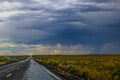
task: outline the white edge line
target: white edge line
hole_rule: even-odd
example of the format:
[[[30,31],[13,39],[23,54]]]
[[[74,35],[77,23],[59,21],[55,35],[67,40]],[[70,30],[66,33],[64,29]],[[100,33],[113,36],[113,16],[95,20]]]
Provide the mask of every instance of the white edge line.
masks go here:
[[[42,68],[54,77],[59,80],[61,80],[61,79],[48,70],[44,67],[45,66],[40,65]]]

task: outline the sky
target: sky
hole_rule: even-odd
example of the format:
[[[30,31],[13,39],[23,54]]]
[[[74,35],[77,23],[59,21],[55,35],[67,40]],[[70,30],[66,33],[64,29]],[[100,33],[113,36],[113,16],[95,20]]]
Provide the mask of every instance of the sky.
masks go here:
[[[120,14],[120,1],[118,0],[0,0],[0,54],[4,55],[7,54],[94,54],[92,53],[99,54],[120,53]]]

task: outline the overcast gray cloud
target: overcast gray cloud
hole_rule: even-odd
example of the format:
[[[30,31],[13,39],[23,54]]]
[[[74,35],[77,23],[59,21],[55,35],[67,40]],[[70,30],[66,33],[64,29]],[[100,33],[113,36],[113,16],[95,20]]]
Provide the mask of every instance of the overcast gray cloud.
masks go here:
[[[99,47],[104,45],[108,43],[112,43],[113,44],[120,43],[120,38],[116,35],[120,33],[120,27],[119,29],[120,23],[120,18],[119,14],[120,12],[119,1],[117,0],[116,1],[112,0],[56,0],[27,0],[0,0],[0,41],[1,39],[3,43],[4,42],[8,43],[9,42],[17,44],[35,45],[42,44],[46,45],[47,44],[56,45],[54,44],[72,45],[76,46],[77,45],[90,46],[94,46],[94,48],[99,48]],[[10,40],[6,41],[3,41],[5,38]],[[100,51],[97,49],[95,51],[91,50],[94,52]]]

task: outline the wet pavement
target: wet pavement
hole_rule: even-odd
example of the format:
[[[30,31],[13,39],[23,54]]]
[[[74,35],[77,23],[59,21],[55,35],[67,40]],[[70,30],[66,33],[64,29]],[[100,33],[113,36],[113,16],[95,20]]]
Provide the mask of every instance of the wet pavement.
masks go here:
[[[47,69],[45,67],[38,63],[33,60],[32,57],[29,57],[25,60],[14,63],[9,64],[1,66],[0,67],[0,80],[65,80],[60,78],[62,77],[59,77],[55,74],[54,74]]]
[[[44,67],[36,62],[35,62],[32,58],[29,66],[27,70],[23,79],[24,80],[62,80],[60,78],[50,72]]]
[[[27,59],[17,62],[5,65],[1,66],[0,67],[0,80],[22,80],[22,78],[29,65],[30,59],[30,57],[27,58]]]

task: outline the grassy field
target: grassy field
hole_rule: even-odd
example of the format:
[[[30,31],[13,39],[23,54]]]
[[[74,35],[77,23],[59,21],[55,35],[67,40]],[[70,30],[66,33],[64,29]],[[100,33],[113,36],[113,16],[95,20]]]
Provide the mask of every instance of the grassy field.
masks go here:
[[[28,56],[0,56],[0,66],[3,65],[15,62],[26,59]]]
[[[38,62],[46,66],[52,70],[53,71],[65,77],[66,79],[71,80],[81,80],[79,79],[84,78],[84,80],[89,80],[87,79],[94,80],[120,80],[120,55],[53,55],[55,56],[51,55],[44,55],[40,56],[33,56],[34,59]]]

